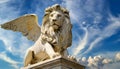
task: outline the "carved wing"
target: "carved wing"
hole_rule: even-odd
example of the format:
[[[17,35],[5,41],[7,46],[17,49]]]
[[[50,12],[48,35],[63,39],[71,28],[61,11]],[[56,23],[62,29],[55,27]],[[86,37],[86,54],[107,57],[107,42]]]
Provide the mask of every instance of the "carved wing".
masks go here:
[[[22,32],[22,34],[28,38],[30,40],[36,41],[39,37],[41,32],[41,29],[39,25],[38,24],[38,17],[34,14],[28,14],[30,15],[25,15],[18,18],[14,20],[8,22],[4,24],[1,24],[1,28],[8,29],[6,30],[11,30],[15,31]]]

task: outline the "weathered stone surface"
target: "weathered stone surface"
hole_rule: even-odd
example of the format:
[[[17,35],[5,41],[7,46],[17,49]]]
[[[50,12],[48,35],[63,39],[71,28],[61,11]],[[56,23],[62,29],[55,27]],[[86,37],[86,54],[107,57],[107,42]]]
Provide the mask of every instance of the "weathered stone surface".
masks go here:
[[[76,62],[70,60],[64,57],[58,56],[60,57],[57,57],[53,59],[49,59],[45,61],[34,64],[26,67],[20,68],[23,69],[85,69],[85,67],[81,65]]]

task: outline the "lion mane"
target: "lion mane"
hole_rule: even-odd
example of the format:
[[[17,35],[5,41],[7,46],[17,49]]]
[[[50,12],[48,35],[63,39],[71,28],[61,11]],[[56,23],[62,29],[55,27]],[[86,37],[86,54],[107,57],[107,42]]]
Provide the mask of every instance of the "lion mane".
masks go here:
[[[52,7],[48,7],[45,11],[45,16],[44,14],[41,30],[41,34],[42,32],[43,36],[49,37],[45,39],[49,39],[49,38],[54,41],[50,41],[48,40],[46,41],[50,42],[50,44],[52,44],[55,51],[61,53],[62,55],[62,51],[66,50],[67,48],[71,46],[72,40],[72,31],[71,33],[72,25],[70,20],[69,11],[68,13],[67,9],[63,8],[58,5]],[[54,11],[60,11],[63,15],[63,21],[62,19],[60,23],[63,24],[58,28],[60,29],[54,30],[55,29],[51,28],[50,23],[50,17],[49,19],[50,14]]]

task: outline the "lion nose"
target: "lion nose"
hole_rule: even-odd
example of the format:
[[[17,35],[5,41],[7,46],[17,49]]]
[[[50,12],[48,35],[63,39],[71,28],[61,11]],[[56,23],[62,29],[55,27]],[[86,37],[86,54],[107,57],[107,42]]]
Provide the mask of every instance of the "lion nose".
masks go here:
[[[52,21],[54,22],[58,20],[54,19]]]

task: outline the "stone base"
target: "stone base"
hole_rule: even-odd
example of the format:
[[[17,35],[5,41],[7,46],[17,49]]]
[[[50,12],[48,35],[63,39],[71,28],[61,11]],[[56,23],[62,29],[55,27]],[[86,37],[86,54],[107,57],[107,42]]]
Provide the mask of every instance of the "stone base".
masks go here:
[[[23,69],[85,69],[85,67],[81,65],[76,62],[70,60],[63,57],[55,57],[57,58],[47,60],[42,62],[37,63],[26,67],[20,68]]]

